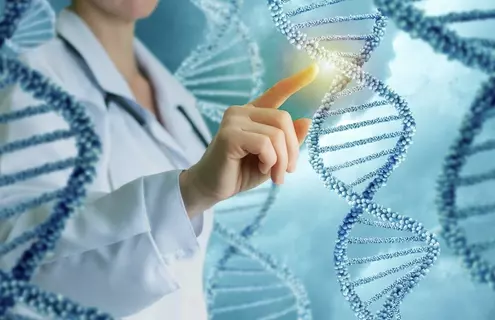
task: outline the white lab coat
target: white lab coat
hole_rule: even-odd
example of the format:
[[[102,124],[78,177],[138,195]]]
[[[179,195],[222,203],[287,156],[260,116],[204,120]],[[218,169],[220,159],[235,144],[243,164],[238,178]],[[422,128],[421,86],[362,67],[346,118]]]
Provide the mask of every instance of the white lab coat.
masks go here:
[[[20,57],[27,65],[41,72],[81,101],[94,122],[103,145],[103,152],[97,167],[97,177],[90,187],[85,207],[69,221],[53,256],[48,257],[35,276],[33,281],[47,290],[60,293],[87,306],[96,306],[116,317],[132,320],[159,319],[179,319],[202,320],[207,318],[202,285],[202,271],[207,243],[212,227],[212,211],[208,210],[191,221],[186,214],[180,193],[178,178],[180,171],[197,162],[203,154],[205,148],[194,132],[191,126],[176,107],[181,104],[204,136],[211,139],[208,129],[195,106],[195,99],[137,39],[135,43],[135,51],[141,68],[146,72],[154,87],[158,106],[163,118],[163,127],[151,113],[136,104],[148,124],[143,128],[125,111],[114,103],[106,107],[102,94],[95,85],[96,80],[106,91],[122,96],[135,104],[131,90],[87,25],[76,14],[64,9],[58,17],[57,31],[81,53],[94,75],[94,79],[88,76],[74,55],[60,39],[55,39]],[[0,157],[0,174],[16,172],[49,161],[54,161],[74,155],[74,142],[70,140],[35,147]],[[69,170],[48,175],[0,190],[0,205],[5,206],[65,184]],[[32,135],[67,127],[64,121],[55,113],[13,123],[0,131],[0,139],[11,141]],[[42,208],[6,222],[0,220],[0,241],[7,242],[34,225],[39,224],[49,211]],[[34,101],[16,87],[0,94],[0,112],[4,112],[32,105]],[[0,262],[2,267],[11,266],[16,260],[20,251],[15,251]]]

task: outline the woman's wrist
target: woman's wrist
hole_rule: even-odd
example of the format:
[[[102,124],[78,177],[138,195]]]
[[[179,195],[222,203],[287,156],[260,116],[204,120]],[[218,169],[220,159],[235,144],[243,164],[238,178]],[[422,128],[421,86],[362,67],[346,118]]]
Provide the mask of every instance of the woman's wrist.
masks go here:
[[[197,179],[191,169],[181,171],[179,177],[179,181],[180,189],[185,208],[188,215],[190,219],[191,219],[214,206],[219,201],[208,196],[203,192],[202,192]]]

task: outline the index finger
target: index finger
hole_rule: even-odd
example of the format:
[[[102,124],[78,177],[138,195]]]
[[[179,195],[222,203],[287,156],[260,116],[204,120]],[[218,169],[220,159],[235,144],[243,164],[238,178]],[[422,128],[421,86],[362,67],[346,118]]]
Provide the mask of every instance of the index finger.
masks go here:
[[[284,79],[278,82],[257,99],[250,103],[256,107],[263,108],[278,108],[292,95],[311,83],[317,76],[319,69],[317,64],[312,64],[307,68],[290,77]]]

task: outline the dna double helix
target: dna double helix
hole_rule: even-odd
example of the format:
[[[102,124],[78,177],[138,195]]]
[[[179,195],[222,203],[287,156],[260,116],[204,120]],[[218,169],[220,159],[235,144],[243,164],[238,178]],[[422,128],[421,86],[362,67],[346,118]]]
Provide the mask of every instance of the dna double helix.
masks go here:
[[[13,188],[25,181],[68,169],[70,173],[66,185],[62,188],[40,194],[26,201],[8,206],[3,205],[0,209],[0,222],[17,217],[24,213],[41,205],[53,203],[51,214],[41,223],[32,229],[4,242],[0,246],[0,256],[3,260],[7,254],[22,246],[26,248],[10,270],[0,270],[0,317],[8,319],[27,319],[27,317],[16,314],[11,310],[14,305],[21,304],[43,315],[50,317],[78,319],[111,319],[111,317],[93,308],[86,308],[57,294],[47,292],[29,282],[41,262],[54,248],[66,223],[85,198],[87,186],[92,182],[95,176],[95,165],[98,160],[101,148],[99,140],[93,129],[91,120],[85,113],[84,107],[76,102],[74,98],[52,83],[40,73],[27,67],[14,57],[8,56],[36,47],[53,36],[54,15],[49,4],[43,0],[6,0],[2,19],[0,23],[0,72],[2,89],[17,85],[25,92],[33,97],[38,103],[19,110],[3,112],[0,116],[0,125],[7,125],[34,117],[54,113],[60,115],[68,125],[68,130],[58,130],[0,144],[0,155],[4,156],[43,144],[69,139],[74,142],[77,151],[72,157],[63,159],[45,159],[50,161],[38,166],[28,167],[18,172],[0,173],[0,188]]]
[[[215,208],[217,220],[214,224],[214,234],[224,240],[228,245],[209,275],[206,282],[206,292],[210,319],[224,318],[230,319],[234,317],[250,319],[282,319],[286,317],[307,320],[312,319],[307,294],[301,282],[291,273],[289,269],[269,255],[262,252],[249,241],[263,224],[271,207],[275,200],[279,189],[275,184],[267,183],[259,187],[239,195]],[[224,2],[192,0],[204,12],[207,19],[208,31],[204,43],[197,47],[184,61],[175,73],[176,77],[195,95],[198,101],[198,107],[202,114],[214,122],[220,122],[224,112],[230,105],[243,105],[254,99],[262,92],[264,69],[257,45],[240,17],[242,1],[234,0]],[[234,220],[242,220],[240,228],[234,228],[232,223],[221,223],[217,221],[232,215]]]
[[[339,228],[334,253],[335,269],[342,293],[359,319],[401,319],[399,305],[435,262],[439,253],[439,245],[434,235],[426,230],[421,223],[397,213],[377,203],[373,199],[380,187],[384,186],[395,168],[403,161],[415,130],[415,121],[405,100],[381,81],[361,69],[379,43],[384,31],[386,19],[382,12],[352,14],[345,16],[334,16],[330,14],[314,20],[308,19],[308,13],[319,14],[325,10],[331,11],[346,0],[297,1],[283,0],[268,0],[268,4],[275,26],[297,49],[305,51],[311,58],[331,65],[341,75],[334,78],[318,109],[314,115],[307,142],[310,163],[325,185],[347,201],[351,208]],[[322,27],[330,25],[369,20],[374,21],[370,34],[342,35],[326,34]],[[356,279],[350,267],[382,261],[390,263],[412,256],[410,260],[391,268]],[[361,245],[374,246],[378,244],[401,246],[388,252],[362,257],[350,257],[350,246],[354,251],[363,250]],[[331,49],[338,42],[360,41],[364,42],[359,53]],[[357,105],[351,100],[357,92],[374,94],[372,100]],[[330,118],[343,116],[348,118],[347,123],[332,126],[328,124]],[[382,115],[368,120],[352,121],[352,116],[363,118],[373,110]],[[374,283],[370,290],[374,293],[367,298],[363,286]],[[348,103],[345,108],[331,109],[337,102]],[[377,293],[378,281],[386,287]],[[388,286],[387,277],[398,275]],[[332,159],[340,159],[340,163],[327,164]],[[381,145],[391,140],[389,146],[382,149]],[[330,146],[327,141],[343,141]],[[332,158],[324,156],[332,152],[336,154]],[[361,134],[366,135],[360,139],[353,138]],[[388,132],[395,124],[396,131]],[[364,184],[363,191],[357,188]],[[371,310],[380,303],[377,310]]]
[[[233,0],[228,2],[202,1],[192,1],[204,12],[208,22],[208,30],[206,34],[204,43],[198,46],[181,64],[175,73],[175,77],[194,94],[197,99],[197,106],[204,115],[215,122],[221,122],[224,110],[233,105],[243,105],[260,93],[263,85],[262,79],[264,71],[257,44],[252,39],[248,29],[242,21],[239,15],[242,2]],[[219,15],[225,18],[220,20]],[[226,9],[221,8],[226,5]]]
[[[471,37],[462,37],[452,28],[466,22],[482,22],[495,18],[495,7],[490,10],[473,10],[461,12],[453,12],[436,16],[429,16],[413,4],[401,1],[375,0],[376,4],[394,20],[399,28],[409,33],[412,37],[421,39],[430,45],[436,52],[446,55],[449,59],[456,60],[471,68],[477,69],[491,76],[481,87],[469,109],[459,130],[459,134],[453,143],[444,161],[443,168],[437,183],[437,202],[441,235],[452,252],[462,258],[462,262],[474,281],[488,284],[495,290],[495,264],[489,258],[488,253],[495,248],[495,238],[484,240],[472,239],[478,236],[468,230],[469,226],[478,228],[490,222],[489,217],[493,218],[495,203],[478,203],[464,207],[458,199],[464,189],[477,187],[476,192],[480,193],[486,188],[483,184],[495,179],[494,169],[475,174],[461,175],[469,164],[469,160],[495,149],[494,140],[488,138],[481,142],[476,141],[492,126],[489,122],[495,114],[495,39]]]

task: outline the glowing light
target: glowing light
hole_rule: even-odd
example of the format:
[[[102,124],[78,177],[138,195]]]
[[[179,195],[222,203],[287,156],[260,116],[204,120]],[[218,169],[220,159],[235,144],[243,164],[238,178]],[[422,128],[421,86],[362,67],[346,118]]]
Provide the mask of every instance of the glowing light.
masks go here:
[[[320,72],[322,72],[326,73],[330,71],[334,71],[335,69],[334,65],[329,61],[320,61],[318,64],[320,68]]]

